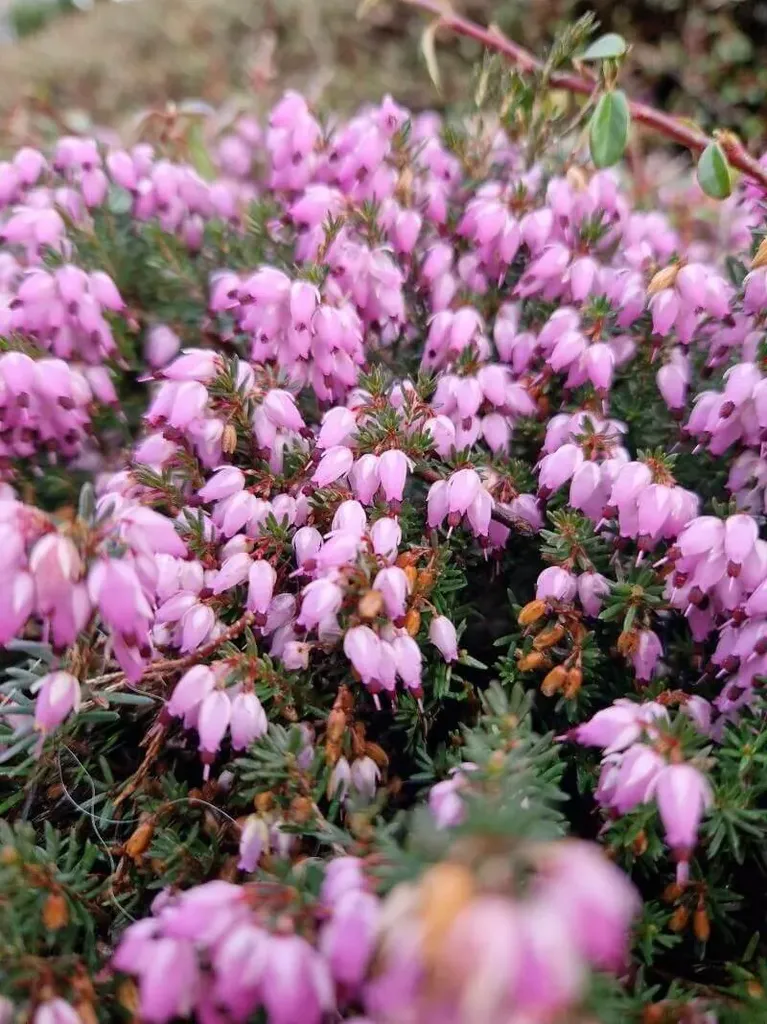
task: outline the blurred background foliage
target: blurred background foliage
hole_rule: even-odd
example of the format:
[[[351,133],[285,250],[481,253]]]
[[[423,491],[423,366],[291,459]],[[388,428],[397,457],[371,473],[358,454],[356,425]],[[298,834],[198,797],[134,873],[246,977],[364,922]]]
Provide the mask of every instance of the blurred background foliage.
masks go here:
[[[0,128],[5,145],[19,143],[48,121],[54,129],[81,128],[86,116],[118,128],[139,109],[193,97],[216,103],[254,89],[266,105],[285,87],[296,86],[341,111],[389,90],[415,109],[441,105],[461,95],[476,50],[469,42],[452,39],[438,49],[445,85],[443,96],[437,96],[423,68],[418,43],[424,17],[394,0],[382,0],[362,23],[356,19],[356,0],[0,0],[2,79],[0,86]],[[765,142],[767,122],[762,114],[767,98],[767,0],[454,0],[454,5],[478,21],[494,22],[519,42],[541,53],[560,25],[588,9],[595,10],[605,31],[619,31],[633,44],[627,73],[632,94],[701,123],[705,128],[732,127],[757,146]]]

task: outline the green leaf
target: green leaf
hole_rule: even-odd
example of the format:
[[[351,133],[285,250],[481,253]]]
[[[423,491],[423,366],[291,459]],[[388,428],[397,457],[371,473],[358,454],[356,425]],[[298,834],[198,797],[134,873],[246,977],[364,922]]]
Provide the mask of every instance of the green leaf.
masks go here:
[[[697,176],[699,184],[704,193],[712,198],[719,199],[727,198],[731,194],[732,188],[732,182],[729,168],[726,157],[720,145],[712,141],[704,150],[699,159],[697,167]]]
[[[593,41],[585,51],[578,59],[583,60],[593,60],[612,59],[617,58],[625,54],[627,50],[627,44],[623,37],[616,33],[608,33]]]
[[[107,206],[111,213],[118,215],[125,215],[131,211],[133,204],[133,198],[130,192],[117,186],[112,186],[109,190],[107,201]]]
[[[200,175],[207,180],[213,180],[216,176],[216,170],[207,148],[203,133],[203,126],[201,121],[195,121],[188,130],[187,141],[192,164]]]
[[[605,93],[600,99],[590,121],[590,150],[593,161],[597,168],[607,168],[618,162],[624,153],[628,140],[630,114],[628,102],[622,89]]]

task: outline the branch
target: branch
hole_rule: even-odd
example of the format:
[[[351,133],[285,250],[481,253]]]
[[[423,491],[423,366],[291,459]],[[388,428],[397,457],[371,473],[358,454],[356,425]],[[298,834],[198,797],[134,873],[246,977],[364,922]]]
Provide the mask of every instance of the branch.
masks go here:
[[[767,169],[748,153],[740,140],[731,132],[716,133],[716,138],[711,137],[701,130],[643,103],[632,101],[629,105],[633,120],[648,127],[694,153],[701,153],[711,142],[718,141],[731,165],[767,189]],[[456,14],[441,0],[402,0],[402,2],[436,16],[439,23],[456,33],[475,40],[488,49],[502,54],[524,74],[534,74],[543,70],[543,64],[525,49],[503,35],[496,28],[486,28]],[[548,77],[552,87],[585,96],[592,95],[594,80],[572,72],[554,72]]]

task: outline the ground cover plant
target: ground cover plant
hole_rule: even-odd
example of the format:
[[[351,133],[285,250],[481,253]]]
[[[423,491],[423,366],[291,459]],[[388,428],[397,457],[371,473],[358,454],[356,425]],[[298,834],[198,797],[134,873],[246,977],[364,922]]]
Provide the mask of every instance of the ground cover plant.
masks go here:
[[[54,1024],[90,1021],[457,1024],[702,1024],[766,1019],[764,898],[767,618],[765,311],[767,307],[766,169],[733,133],[703,131],[629,99],[620,82],[627,42],[582,17],[541,58],[427,0],[415,3],[434,17],[421,40],[426,65],[439,86],[438,28],[470,35],[488,49],[466,101],[449,115],[411,114],[390,97],[343,120],[288,91],[263,122],[239,113],[228,122],[190,106],[146,118],[146,140],[127,147],[67,135],[46,152],[24,147],[0,166],[0,467],[0,644],[0,1020]],[[641,124],[659,133],[654,159],[638,160],[633,139]]]

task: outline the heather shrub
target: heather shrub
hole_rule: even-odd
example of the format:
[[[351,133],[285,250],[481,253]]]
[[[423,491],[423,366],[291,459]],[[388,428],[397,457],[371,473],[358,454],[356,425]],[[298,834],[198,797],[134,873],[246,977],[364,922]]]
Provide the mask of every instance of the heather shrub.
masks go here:
[[[0,589],[0,984],[2,1020],[313,1024],[342,1020],[405,1024],[559,1024],[764,1021],[765,736],[762,679],[767,672],[766,381],[763,374],[767,260],[763,223],[767,172],[732,134],[713,137],[630,101],[618,84],[625,43],[617,36],[594,38],[590,18],[571,25],[542,64],[504,39],[443,12],[440,21],[511,58],[487,55],[465,107],[446,117],[409,113],[390,97],[341,121],[288,91],[263,122],[242,114],[227,125],[190,111],[167,115],[160,142],[123,147],[67,136],[46,153],[24,148],[1,166]],[[638,123],[655,127],[696,154],[695,172],[658,144],[657,157],[640,165],[630,147]],[[425,61],[436,76],[435,24],[424,35]]]

